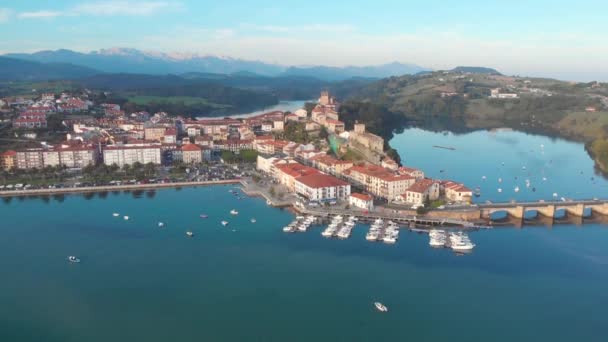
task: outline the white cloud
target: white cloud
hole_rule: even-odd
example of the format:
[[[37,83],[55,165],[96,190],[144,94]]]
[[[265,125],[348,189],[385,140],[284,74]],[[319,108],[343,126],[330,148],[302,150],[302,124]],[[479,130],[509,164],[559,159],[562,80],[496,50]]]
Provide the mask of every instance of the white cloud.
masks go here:
[[[42,10],[39,11],[25,12],[18,13],[18,17],[24,19],[49,18],[52,18],[57,17],[63,15],[63,13],[58,11]]]
[[[78,16],[82,15],[95,16],[147,16],[152,15],[166,11],[180,9],[184,6],[178,2],[156,1],[98,1],[96,2],[88,2],[79,4],[71,8],[63,10],[42,10],[18,13],[18,17],[24,19],[29,19],[52,18],[62,16]],[[0,9],[0,22],[2,17],[2,13]]]
[[[245,30],[266,32],[273,33],[288,33],[292,34],[312,32],[327,33],[333,33],[331,34],[353,32],[357,29],[353,25],[345,24],[310,24],[294,26],[259,25],[249,24],[243,24],[239,26]]]
[[[84,3],[74,7],[73,11],[80,14],[95,15],[102,15],[117,16],[121,15],[126,16],[145,16],[154,14],[177,7],[181,7],[181,4],[162,1],[101,1],[97,2]]]
[[[0,23],[7,22],[10,18],[12,14],[12,12],[10,9],[6,8],[0,8]]]

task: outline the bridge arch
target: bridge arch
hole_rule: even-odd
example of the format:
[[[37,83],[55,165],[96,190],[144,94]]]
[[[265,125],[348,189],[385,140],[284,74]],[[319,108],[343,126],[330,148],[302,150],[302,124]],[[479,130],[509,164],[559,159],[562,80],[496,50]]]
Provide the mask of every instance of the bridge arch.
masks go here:
[[[494,210],[490,211],[489,215],[489,219],[492,221],[507,221],[509,218],[509,213],[507,210],[501,209],[496,209],[498,210]]]

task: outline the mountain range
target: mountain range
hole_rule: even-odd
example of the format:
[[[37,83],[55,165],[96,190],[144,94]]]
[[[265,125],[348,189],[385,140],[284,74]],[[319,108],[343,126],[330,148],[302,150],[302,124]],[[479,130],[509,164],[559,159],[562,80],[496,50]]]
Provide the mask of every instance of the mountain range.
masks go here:
[[[263,76],[298,76],[313,77],[324,80],[331,81],[343,80],[355,77],[366,78],[380,78],[416,73],[430,70],[413,64],[406,64],[395,62],[387,64],[372,66],[354,66],[340,67],[318,66],[290,66],[233,58],[194,54],[189,54],[150,52],[127,48],[113,48],[83,53],[65,49],[40,51],[33,53],[14,53],[3,55],[6,57],[40,63],[58,63],[67,64],[94,69],[101,73],[133,73],[157,75],[161,74],[206,73],[220,74],[251,73]]]

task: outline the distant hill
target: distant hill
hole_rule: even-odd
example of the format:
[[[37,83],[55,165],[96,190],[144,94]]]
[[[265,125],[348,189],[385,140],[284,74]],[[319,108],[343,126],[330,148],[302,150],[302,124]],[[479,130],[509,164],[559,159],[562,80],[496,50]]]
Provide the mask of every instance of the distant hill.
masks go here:
[[[46,80],[69,79],[74,79],[94,75],[100,72],[91,68],[65,63],[41,63],[5,57],[0,57],[0,80],[8,81],[27,80],[31,81]]]
[[[308,67],[289,67],[284,73],[284,75],[291,76],[304,76],[315,77],[327,80],[343,80],[356,77],[361,78],[369,78],[378,79],[393,76],[398,76],[417,73],[430,70],[419,66],[411,64],[404,64],[395,62],[393,63],[375,66],[359,66],[337,67],[318,66]]]
[[[261,76],[301,76],[312,77],[328,81],[342,80],[355,77],[372,78],[379,78],[416,73],[427,69],[412,64],[393,63],[375,66],[349,67],[329,67],[323,66],[301,67],[288,67],[283,65],[225,57],[211,56],[192,54],[173,54],[143,51],[127,48],[114,48],[84,53],[64,49],[42,51],[29,54],[25,53],[15,53],[4,55],[8,57],[43,63],[68,63],[82,66],[108,73],[132,73],[162,75],[167,74],[201,73],[218,74],[237,74],[241,76],[254,74]]]
[[[483,67],[465,66],[459,66],[455,68],[450,71],[458,72],[473,73],[480,74],[484,74],[501,75],[501,73],[496,70],[492,68]]]

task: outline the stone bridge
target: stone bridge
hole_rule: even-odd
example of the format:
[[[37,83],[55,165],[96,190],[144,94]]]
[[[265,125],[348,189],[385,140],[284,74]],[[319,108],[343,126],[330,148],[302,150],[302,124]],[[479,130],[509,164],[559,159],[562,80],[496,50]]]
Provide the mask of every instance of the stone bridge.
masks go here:
[[[536,212],[538,216],[541,216],[553,219],[557,211],[563,210],[569,216],[582,217],[586,217],[586,209],[590,209],[591,215],[597,214],[602,215],[608,215],[608,200],[577,200],[575,201],[557,201],[535,202],[504,203],[488,204],[479,204],[478,207],[480,211],[480,217],[484,219],[491,219],[491,215],[498,212],[506,212],[510,217],[523,220],[528,212]]]

